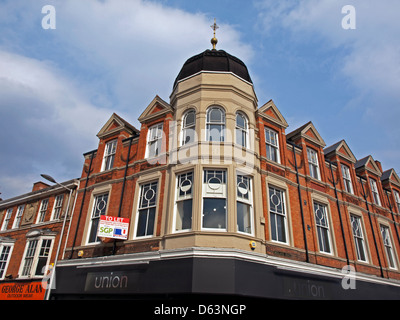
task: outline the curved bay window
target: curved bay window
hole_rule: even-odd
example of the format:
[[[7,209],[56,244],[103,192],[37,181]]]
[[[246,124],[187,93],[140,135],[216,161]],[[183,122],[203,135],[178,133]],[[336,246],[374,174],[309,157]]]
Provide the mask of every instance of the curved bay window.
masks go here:
[[[192,210],[193,188],[193,172],[187,172],[189,173],[180,174],[177,178],[176,202],[175,217],[175,224],[174,231],[178,231],[189,230],[192,228]]]
[[[206,140],[214,142],[223,142],[225,139],[225,111],[220,107],[214,106],[207,109],[206,124]]]
[[[202,226],[203,229],[212,229],[224,231],[226,230],[227,195],[226,171],[222,170],[204,170],[203,191],[203,203]]]
[[[181,144],[182,146],[187,144],[192,143],[195,141],[195,136],[196,118],[196,114],[195,110],[190,110],[185,113],[183,117],[182,132],[182,139]]]
[[[237,231],[245,233],[252,234],[253,232],[252,228],[253,222],[253,217],[252,219],[253,211],[252,188],[251,183],[252,179],[250,177],[242,175],[237,175]]]
[[[237,111],[236,116],[236,125],[235,129],[236,137],[236,143],[245,148],[249,147],[248,146],[248,121],[246,117],[243,113]]]

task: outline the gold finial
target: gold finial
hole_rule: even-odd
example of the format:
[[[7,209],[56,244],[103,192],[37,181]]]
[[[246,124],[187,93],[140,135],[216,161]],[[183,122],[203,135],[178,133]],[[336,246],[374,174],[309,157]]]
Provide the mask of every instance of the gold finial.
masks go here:
[[[216,23],[216,19],[214,19],[214,23],[215,24],[211,25],[211,29],[212,28],[214,32],[214,35],[212,39],[211,38],[211,43],[213,46],[213,50],[216,50],[216,45],[218,42],[217,38],[216,37],[216,30],[219,28],[217,24]]]

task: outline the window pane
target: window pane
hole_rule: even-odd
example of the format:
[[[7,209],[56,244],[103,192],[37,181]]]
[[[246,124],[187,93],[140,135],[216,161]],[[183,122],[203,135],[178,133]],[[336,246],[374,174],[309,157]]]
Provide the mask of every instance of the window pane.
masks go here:
[[[195,130],[192,128],[186,128],[188,129],[184,129],[183,134],[183,145],[194,142],[195,140]]]
[[[268,144],[266,148],[267,152],[267,159],[272,160],[270,161],[278,162],[277,153],[277,149],[269,145]]]
[[[30,275],[31,269],[33,262],[33,260],[35,253],[38,241],[39,240],[31,240],[33,241],[29,241],[27,250],[25,256],[24,266],[22,272],[22,276],[26,276]]]
[[[206,127],[207,131],[206,135],[207,141],[211,141],[220,142],[224,141],[225,119],[225,115],[224,111],[220,108],[209,108],[207,111]]]
[[[175,231],[191,229],[192,217],[192,196],[193,176],[193,172],[190,172],[179,175],[177,179],[176,211],[175,224]]]
[[[9,257],[10,249],[11,251],[11,246],[3,246],[1,251],[0,254],[0,279],[3,277],[5,270],[6,265]]]
[[[272,187],[269,187],[269,193],[270,213],[271,235],[271,239],[275,241],[286,242],[286,219],[284,201],[284,195],[283,191],[281,191]]]
[[[98,241],[97,235],[99,223],[99,219],[97,218],[98,219],[93,219],[92,222],[89,238],[88,242],[90,243]]]
[[[208,113],[208,119],[207,117],[208,122],[223,123],[225,122],[224,115],[223,111],[219,108],[211,108]]]
[[[149,236],[153,235],[156,211],[157,191],[158,182],[154,182],[141,186],[141,194],[140,198],[138,216],[138,220],[136,234],[137,237],[144,236]]]
[[[104,194],[95,197],[94,205],[92,215],[91,225],[90,230],[88,242],[90,242],[88,243],[100,241],[97,237],[98,228],[99,224],[100,217],[101,215],[105,215],[107,206],[108,198],[108,194]]]
[[[204,198],[203,207],[203,227],[207,228],[226,229],[226,199],[222,198]]]
[[[236,123],[237,127],[244,129],[247,129],[247,125],[246,120],[244,116],[238,113],[236,116]]]
[[[154,126],[150,128],[148,134],[147,151],[147,157],[153,157],[158,156],[161,151],[163,127],[162,123]]]
[[[191,126],[195,124],[195,112],[193,111],[191,111],[187,113],[185,117],[184,123],[184,127],[186,127]]]
[[[176,224],[175,231],[191,229],[192,223],[192,199],[188,199],[190,200],[179,201],[177,204],[177,209]]]
[[[285,224],[284,216],[282,216],[278,214],[271,213],[270,215],[271,225],[271,239],[275,241],[284,242],[286,243],[286,239]]]
[[[266,143],[266,147],[267,159],[272,160],[270,161],[278,162],[278,137],[276,132],[271,130],[267,128],[265,128]]]
[[[237,217],[238,231],[248,233],[252,233],[251,226],[251,212],[250,205],[237,201]]]
[[[209,124],[207,128],[208,132],[207,133],[208,141],[223,142],[224,140],[224,127],[223,125],[215,124]]]
[[[361,261],[367,261],[364,244],[363,233],[361,225],[361,219],[357,216],[351,215],[351,222],[354,239],[356,248],[357,255],[357,259]]]
[[[44,275],[44,273],[48,258],[50,251],[51,244],[52,240],[48,239],[42,241],[42,245],[40,249],[35,275]]]
[[[381,225],[380,228],[382,237],[386,252],[387,259],[388,261],[389,267],[393,268],[397,268],[396,267],[393,249],[392,246],[392,242],[390,237],[389,228]]]
[[[148,236],[153,235],[154,226],[155,214],[156,209],[154,208],[150,208],[148,209],[144,209],[139,211],[138,224],[136,237],[144,236]]]

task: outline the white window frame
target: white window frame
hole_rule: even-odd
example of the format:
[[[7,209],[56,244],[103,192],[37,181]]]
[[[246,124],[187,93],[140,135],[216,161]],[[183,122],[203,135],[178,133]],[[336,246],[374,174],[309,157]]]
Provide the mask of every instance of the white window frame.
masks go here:
[[[196,111],[193,109],[188,109],[184,114],[182,118],[182,128],[181,133],[182,131],[181,138],[181,146],[182,146],[193,143],[196,141]],[[189,114],[193,114],[192,113],[194,114],[194,122],[189,124],[187,124],[186,120]],[[193,141],[187,141],[186,137],[193,138]],[[192,132],[189,135],[188,132]]]
[[[266,152],[266,156],[268,160],[280,163],[279,138],[278,132],[275,131],[268,127],[265,127],[265,134]],[[274,160],[272,154],[274,154],[276,159],[277,160]],[[273,136],[273,139],[270,138]]]
[[[221,232],[227,231],[227,214],[228,210],[227,208],[228,204],[227,197],[227,169],[203,169],[202,190],[202,209],[201,226],[202,230],[205,230]],[[206,226],[205,219],[206,215],[204,211],[206,208],[205,201],[211,199],[225,199],[224,211],[224,221],[217,227],[210,227]],[[210,211],[206,214],[212,214]],[[216,211],[216,208],[213,209]]]
[[[13,242],[9,242],[5,241],[7,242],[0,242],[0,280],[1,280],[5,279],[5,275],[6,276],[9,263],[11,261],[12,251],[13,253],[14,244]],[[5,248],[9,248],[8,253],[4,252]]]
[[[156,224],[158,204],[159,188],[159,180],[154,180],[156,181],[142,183],[139,190],[140,190],[138,202],[138,206],[136,212],[135,226],[134,233],[134,238],[138,239],[149,238],[153,237],[156,230]],[[145,214],[146,219],[145,228],[145,235],[138,235],[139,222],[141,213]],[[152,213],[153,211],[155,216],[151,217]],[[153,223],[151,226],[151,218],[153,219]],[[153,232],[149,232],[149,226],[151,231]]]
[[[236,200],[237,228],[237,232],[249,235],[254,235],[254,221],[253,200],[253,191],[252,193],[253,187],[252,182],[253,180],[251,176],[241,174],[237,172],[236,181]],[[239,218],[245,218],[243,217],[239,217],[239,211],[238,209],[239,205],[244,205],[248,207],[248,225],[245,229],[251,229],[247,231],[239,230],[240,226],[239,222]],[[244,228],[244,222],[243,225]]]
[[[13,208],[8,208],[6,212],[4,218],[1,229],[1,231],[3,231],[7,230],[7,228],[11,219],[12,216]]]
[[[400,195],[398,191],[397,190],[393,190],[394,196],[398,211],[400,214]]]
[[[107,142],[105,146],[103,159],[101,171],[105,171],[110,170],[113,168],[114,164],[116,151],[117,145],[117,139]]]
[[[389,268],[392,269],[397,269],[396,255],[394,250],[392,238],[391,233],[389,226],[381,224],[380,225],[380,230],[385,250],[385,253]]]
[[[174,214],[173,227],[173,233],[183,232],[192,230],[193,222],[193,205],[194,183],[193,185],[194,177],[194,171],[189,172],[181,173],[177,175],[176,180],[176,190]],[[179,211],[178,207],[186,202],[186,203],[191,202],[191,207],[192,209],[190,213],[190,228],[183,228],[183,225],[178,230],[178,225],[183,223],[182,217],[178,217]],[[186,211],[183,215],[186,216]]]
[[[93,204],[91,210],[90,222],[89,223],[86,244],[94,244],[101,243],[97,236],[98,232],[98,228],[100,221],[100,216],[107,215],[107,211],[109,202],[109,191],[100,193],[93,195]],[[92,232],[96,232],[95,240],[91,239],[93,235]]]
[[[268,215],[270,222],[270,237],[271,241],[285,244],[289,244],[288,215],[286,203],[286,191],[280,188],[273,185],[268,185],[268,206],[269,210]],[[284,241],[280,240],[278,227],[277,218],[281,218],[283,220],[284,234],[280,235],[285,237]],[[275,227],[276,239],[273,239],[273,235],[272,228],[273,226],[272,221],[273,217],[275,221]],[[282,205],[282,212],[279,212],[278,208],[281,203]],[[273,198],[274,194],[277,197]],[[273,191],[273,193],[270,192]]]
[[[44,222],[46,214],[48,209],[49,199],[47,198],[42,200],[41,203],[37,218],[36,223],[37,224]]]
[[[24,211],[25,205],[20,205],[17,210],[13,224],[12,229],[15,229],[20,227],[20,225],[22,217]]]
[[[159,123],[157,124],[152,126],[148,129],[147,140],[146,153],[145,158],[153,158],[158,156],[161,154],[163,135],[163,123]],[[152,147],[154,145],[156,146],[155,153],[156,154],[153,154]]]
[[[58,220],[61,218],[62,208],[63,208],[64,194],[60,194],[55,197],[53,208],[51,216],[51,220]]]
[[[361,216],[351,213],[350,215],[350,219],[353,236],[353,239],[356,251],[357,260],[363,262],[368,263],[368,256],[366,240],[364,234],[365,234]],[[361,259],[363,255],[365,259]],[[361,248],[362,250],[364,252],[361,252]]]
[[[350,169],[347,165],[343,164],[341,164],[341,168],[343,180],[344,187],[346,192],[353,194],[354,194],[352,182],[351,178]]]
[[[319,163],[318,158],[318,152],[315,150],[311,148],[307,147],[307,155],[309,166],[310,176],[315,179],[320,180],[321,178]]]
[[[48,236],[42,236],[40,237],[31,238],[27,240],[23,256],[21,261],[19,273],[19,278],[42,278],[47,272],[49,267],[49,263],[53,248],[54,244],[54,237]],[[36,274],[36,269],[38,268],[38,264],[41,258],[47,259],[44,265],[45,267],[44,273]],[[33,242],[37,242],[32,253],[30,246]],[[44,244],[48,244],[47,241],[51,241],[50,246],[43,247]],[[25,265],[28,263],[27,259],[30,258],[30,265]],[[25,271],[29,271],[27,275]],[[27,257],[28,253],[31,256]],[[45,253],[45,255],[42,254]]]
[[[333,254],[333,246],[331,233],[329,219],[328,211],[328,207],[326,204],[318,202],[319,201],[314,201],[313,205],[314,211],[315,224],[316,228],[318,242],[319,250],[322,253],[329,254]]]
[[[372,178],[369,178],[371,191],[373,202],[378,205],[381,205],[381,202],[378,190],[378,188],[376,180]]]
[[[248,148],[249,144],[249,122],[247,116],[242,112],[238,111],[237,113],[236,111],[235,124],[235,140],[236,144],[237,144],[244,148]],[[244,126],[243,127],[238,124],[238,117],[239,117],[243,118],[244,122]],[[242,141],[238,141],[238,140],[240,136]]]
[[[226,116],[225,111],[222,107],[218,106],[211,106],[207,109],[206,116],[206,141],[209,142],[216,142],[216,143],[225,141],[226,120]],[[221,121],[213,121],[210,119],[210,115],[212,111],[218,109],[221,113]],[[212,136],[213,129],[210,127],[216,127],[218,126],[219,128],[219,139],[214,141],[210,139]]]

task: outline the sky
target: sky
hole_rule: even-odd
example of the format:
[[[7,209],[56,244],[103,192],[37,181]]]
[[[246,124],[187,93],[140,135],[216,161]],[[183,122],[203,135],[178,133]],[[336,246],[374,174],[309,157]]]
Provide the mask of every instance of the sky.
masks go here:
[[[344,138],[357,159],[370,155],[381,162],[384,170],[392,168],[400,171],[400,0],[205,0],[201,1],[183,0],[0,0],[0,197],[6,199],[31,191],[33,183],[42,180],[40,173],[49,174],[60,182],[79,177],[82,171],[84,153],[98,148],[96,135],[114,112],[140,129],[137,119],[156,95],[168,102],[173,83],[185,61],[192,56],[211,48],[212,25],[217,18],[217,49],[225,50],[245,62],[252,78],[260,107],[272,98],[289,124],[286,134],[311,120],[329,147]],[[352,11],[344,10],[346,5],[352,5]],[[47,11],[49,4],[55,11]]]

